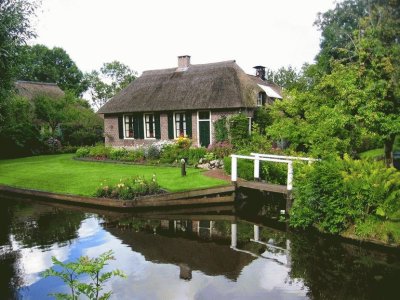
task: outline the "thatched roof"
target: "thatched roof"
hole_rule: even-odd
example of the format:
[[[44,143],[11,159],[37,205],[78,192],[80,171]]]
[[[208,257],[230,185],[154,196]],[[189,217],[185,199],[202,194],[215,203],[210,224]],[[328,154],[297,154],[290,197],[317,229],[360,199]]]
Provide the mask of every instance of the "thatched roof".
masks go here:
[[[33,82],[27,81],[18,81],[14,84],[19,95],[25,97],[30,100],[31,100],[39,96],[45,96],[53,98],[60,98],[65,95],[63,91],[54,83]]]
[[[200,109],[212,109],[243,108],[256,107],[256,101],[258,92],[262,91],[255,81],[248,75],[233,61],[226,61],[223,62],[195,65],[191,65],[185,70],[181,70],[174,68],[158,70],[146,71],[138,78],[127,87],[107,102],[98,112],[102,114],[107,113],[158,111]]]

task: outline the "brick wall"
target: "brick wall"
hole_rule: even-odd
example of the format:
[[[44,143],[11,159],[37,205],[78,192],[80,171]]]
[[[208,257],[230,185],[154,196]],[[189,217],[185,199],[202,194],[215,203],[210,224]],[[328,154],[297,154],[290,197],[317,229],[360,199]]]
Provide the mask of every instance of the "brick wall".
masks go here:
[[[147,140],[139,139],[119,139],[118,124],[118,115],[104,115],[104,124],[105,142],[107,146],[120,147],[133,147],[150,144],[158,140],[151,139]],[[214,122],[224,116],[228,117],[239,112],[238,110],[228,110],[224,111],[211,111],[211,143],[215,142]],[[168,114],[160,114],[161,140],[168,140]],[[197,130],[198,126],[197,117],[197,111],[192,112],[192,144],[197,147],[198,143],[198,134]],[[252,116],[252,112],[243,112],[249,116]]]

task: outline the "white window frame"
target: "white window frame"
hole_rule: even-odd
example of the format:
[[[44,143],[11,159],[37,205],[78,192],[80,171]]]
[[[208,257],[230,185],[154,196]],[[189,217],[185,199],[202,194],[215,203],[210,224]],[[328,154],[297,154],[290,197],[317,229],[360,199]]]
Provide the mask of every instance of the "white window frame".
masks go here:
[[[134,126],[135,128],[134,122],[135,118],[133,114],[124,114],[123,117],[123,133],[124,139],[130,140],[134,140],[135,139],[134,137],[135,133],[135,129]],[[126,122],[125,117],[128,116],[132,116],[133,118],[133,137],[126,137]]]
[[[257,98],[257,105],[258,107],[262,107],[263,105],[263,96],[262,92],[259,92]]]
[[[187,127],[186,112],[184,111],[174,111],[173,114],[173,123],[174,135],[174,139],[178,139],[179,137],[180,136],[176,136],[176,114],[184,114],[185,116],[185,128],[184,137],[187,137]]]
[[[250,135],[252,134],[252,120],[251,122],[252,118],[253,117],[247,117],[248,121],[249,136]]]
[[[210,110],[200,110],[202,111],[197,111],[197,139],[198,147],[201,147],[200,142],[200,137],[199,132],[200,122],[203,121],[209,121],[210,133],[210,143],[211,145],[213,140],[212,137],[212,114]],[[204,119],[200,120],[199,117],[199,113],[202,112],[209,112],[209,119]]]
[[[144,132],[144,139],[149,140],[155,140],[156,138],[156,129],[155,118],[155,114],[153,113],[145,113],[143,114]],[[146,115],[152,115],[153,117],[153,125],[154,137],[147,137],[146,119]]]

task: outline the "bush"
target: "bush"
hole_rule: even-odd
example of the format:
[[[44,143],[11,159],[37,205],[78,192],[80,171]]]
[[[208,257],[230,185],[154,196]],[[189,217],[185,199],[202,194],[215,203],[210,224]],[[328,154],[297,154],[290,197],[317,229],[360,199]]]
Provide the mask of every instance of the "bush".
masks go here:
[[[246,143],[246,142],[249,137],[249,121],[247,117],[245,115],[241,114],[237,114],[229,118],[229,131],[231,143],[236,147],[237,147]]]
[[[75,156],[79,158],[82,157],[88,157],[90,152],[90,148],[88,147],[82,147],[78,149],[77,148]]]
[[[221,159],[233,153],[233,146],[228,141],[224,141],[222,142],[217,142],[213,144],[210,144],[207,150],[210,152],[214,153],[214,154],[217,158]]]
[[[152,179],[148,180],[144,178],[140,177],[135,177],[119,181],[120,183],[113,185],[106,184],[99,187],[93,196],[98,197],[113,198],[125,200],[132,200],[140,196],[151,195],[158,194],[163,192],[157,182],[155,175],[153,175]]]
[[[382,163],[359,160],[352,160],[346,155],[344,159],[332,158],[304,167],[301,172],[295,174],[295,186],[294,193],[295,201],[291,211],[290,222],[292,226],[305,228],[314,225],[326,232],[333,233],[339,233],[353,225],[361,220],[366,220],[370,215],[385,218],[389,218],[400,210],[400,173],[393,168],[386,168]]]
[[[199,161],[202,158],[207,154],[207,150],[205,148],[201,147],[199,148],[192,148],[188,149],[187,153],[188,163],[191,165],[196,165]]]
[[[130,150],[126,152],[128,153],[123,157],[123,160],[135,162],[143,162],[145,159],[145,153],[144,149],[140,148],[134,150]]]
[[[101,144],[99,144],[91,148],[90,149],[89,156],[98,159],[105,159],[109,157],[112,147],[107,147]]]
[[[227,121],[225,116],[222,117],[216,121],[214,123],[215,140],[218,142],[228,141],[228,134]]]
[[[122,160],[128,155],[128,151],[124,148],[112,148],[110,151],[109,155],[109,159],[116,160]]]
[[[238,159],[237,164],[238,169],[237,171],[238,177],[247,180],[253,180],[254,178],[254,164],[252,161],[248,160]],[[227,174],[231,174],[231,158],[229,157],[225,157],[224,160],[224,169]]]
[[[279,184],[282,185],[286,185],[287,183],[287,164],[283,163],[271,162],[261,162],[260,165],[260,175],[262,179],[269,183]]]
[[[181,149],[176,145],[166,145],[161,152],[160,158],[160,162],[165,163],[173,163],[178,159],[180,152],[181,154]]]
[[[151,145],[145,149],[145,155],[146,159],[151,160],[156,160],[160,158],[161,151],[160,150],[157,146]]]
[[[179,148],[184,149],[189,149],[192,143],[191,139],[186,137],[181,136],[176,140],[176,144]]]

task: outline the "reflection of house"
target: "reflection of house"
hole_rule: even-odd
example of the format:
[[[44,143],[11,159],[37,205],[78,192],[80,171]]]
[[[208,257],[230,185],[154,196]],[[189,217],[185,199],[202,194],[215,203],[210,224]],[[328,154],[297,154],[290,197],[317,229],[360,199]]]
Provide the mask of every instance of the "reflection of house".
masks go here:
[[[190,56],[178,56],[178,66],[174,68],[159,70],[146,71],[138,78],[104,105],[97,113],[104,114],[105,141],[108,146],[133,146],[151,143],[156,140],[171,140],[183,135],[192,138],[194,144],[200,146],[207,146],[215,140],[213,123],[224,116],[229,116],[240,112],[251,118],[256,108],[270,103],[275,99],[282,99],[280,88],[274,84],[268,83],[265,79],[265,66],[256,66],[256,76],[248,75],[233,61],[194,65],[190,63]]]
[[[249,264],[255,258],[247,254],[233,251],[228,244],[222,244],[209,241],[200,240],[187,237],[167,236],[142,232],[125,231],[115,228],[106,228],[110,233],[132,248],[132,250],[141,253],[148,260],[157,263],[162,263],[178,265],[183,264],[187,265],[192,270],[198,270],[208,275],[222,275],[232,280],[236,280],[239,276],[243,268]],[[174,225],[173,221],[168,223],[164,222],[162,224],[167,228]]]

